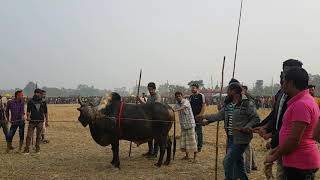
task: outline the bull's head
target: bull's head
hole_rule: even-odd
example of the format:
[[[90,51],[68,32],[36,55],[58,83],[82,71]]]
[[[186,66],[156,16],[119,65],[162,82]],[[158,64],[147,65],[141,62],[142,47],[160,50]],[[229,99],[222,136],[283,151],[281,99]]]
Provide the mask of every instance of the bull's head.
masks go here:
[[[79,111],[80,111],[80,115],[78,119],[85,128],[88,124],[89,124],[95,119],[96,115],[95,106],[94,108],[92,104],[88,105],[89,104],[83,103],[83,102],[79,96],[78,101],[81,106],[81,107],[76,109]]]

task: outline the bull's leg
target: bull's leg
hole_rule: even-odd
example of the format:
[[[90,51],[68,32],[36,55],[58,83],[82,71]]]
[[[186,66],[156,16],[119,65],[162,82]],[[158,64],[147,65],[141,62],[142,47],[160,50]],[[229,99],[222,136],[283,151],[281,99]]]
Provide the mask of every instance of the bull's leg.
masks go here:
[[[113,159],[111,163],[115,168],[119,168],[120,170],[120,166],[119,151],[119,140],[118,140],[113,143],[112,144]]]
[[[167,149],[166,147],[167,154],[167,158],[164,164],[165,165],[169,165],[171,161],[171,157],[172,145],[172,139],[171,141],[170,137],[168,137],[167,144]]]
[[[160,156],[158,161],[155,165],[159,167],[161,167],[163,163],[164,156],[166,148],[166,138],[161,137],[159,141],[158,140],[158,144],[160,147]]]

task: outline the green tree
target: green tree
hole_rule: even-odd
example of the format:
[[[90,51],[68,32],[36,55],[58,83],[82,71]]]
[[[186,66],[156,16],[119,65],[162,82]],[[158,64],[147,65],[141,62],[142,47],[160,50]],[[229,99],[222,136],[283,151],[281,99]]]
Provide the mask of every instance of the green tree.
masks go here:
[[[194,84],[198,84],[200,88],[204,87],[204,83],[203,80],[193,80],[189,82],[188,85],[189,86],[193,85]]]

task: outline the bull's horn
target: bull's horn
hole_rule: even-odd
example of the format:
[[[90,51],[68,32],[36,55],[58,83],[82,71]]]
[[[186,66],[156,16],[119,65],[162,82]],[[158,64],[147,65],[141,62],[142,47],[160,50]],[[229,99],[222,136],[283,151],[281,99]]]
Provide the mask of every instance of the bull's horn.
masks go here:
[[[79,95],[78,100],[79,103],[82,107],[84,104],[82,101],[80,96]]]

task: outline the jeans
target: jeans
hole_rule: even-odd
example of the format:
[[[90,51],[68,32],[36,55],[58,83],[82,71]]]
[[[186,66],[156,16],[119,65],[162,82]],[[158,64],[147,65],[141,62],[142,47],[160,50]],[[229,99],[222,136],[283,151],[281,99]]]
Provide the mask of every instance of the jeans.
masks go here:
[[[148,142],[148,146],[149,150],[148,153],[151,154],[157,155],[158,154],[159,148],[158,144],[156,143],[154,139],[153,140]]]
[[[7,139],[8,133],[8,123],[3,121],[0,121],[0,128],[4,129],[3,130],[4,136],[5,134],[5,139]]]
[[[244,180],[248,180],[248,178],[246,174],[243,155],[245,151],[248,146],[248,144],[234,144],[233,141],[233,137],[229,136],[228,139],[228,150],[227,154],[224,159],[223,166],[224,164],[225,178],[227,180],[233,180],[237,179]]]
[[[12,143],[12,141],[17,129],[19,128],[19,132],[20,142],[24,141],[24,134],[25,124],[23,123],[24,124],[11,125],[9,132],[7,136],[7,141],[8,143]]]
[[[201,150],[203,146],[203,130],[202,130],[203,128],[201,124],[197,124],[195,129],[197,134],[198,150]]]
[[[317,169],[311,170],[304,170],[293,168],[285,167],[284,169],[286,177],[286,180],[314,180],[315,178],[315,174],[318,170]]]

